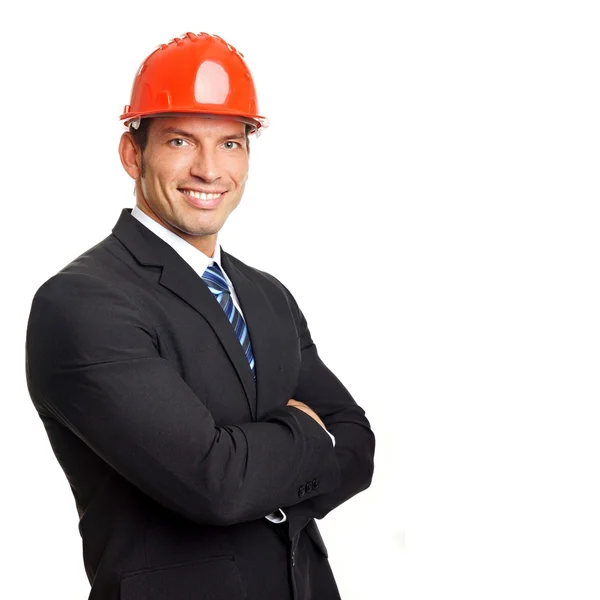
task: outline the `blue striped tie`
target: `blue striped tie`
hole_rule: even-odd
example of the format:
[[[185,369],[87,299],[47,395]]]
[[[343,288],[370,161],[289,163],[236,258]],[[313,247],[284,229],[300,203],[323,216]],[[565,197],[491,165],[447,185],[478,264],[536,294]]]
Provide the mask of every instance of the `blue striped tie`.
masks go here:
[[[205,271],[202,278],[218,301],[232,325],[237,336],[241,344],[251,369],[255,375],[254,358],[246,324],[241,314],[235,306],[232,299],[230,290],[223,273],[217,262],[213,262]]]

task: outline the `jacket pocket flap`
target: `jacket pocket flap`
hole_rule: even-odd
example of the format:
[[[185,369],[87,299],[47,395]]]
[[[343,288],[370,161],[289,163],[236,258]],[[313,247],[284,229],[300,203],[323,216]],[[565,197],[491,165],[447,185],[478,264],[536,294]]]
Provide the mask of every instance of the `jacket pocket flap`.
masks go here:
[[[127,573],[122,575],[120,584],[121,600],[193,600],[200,598],[211,600],[244,600],[246,595],[240,574],[231,556],[220,556],[207,558],[183,564],[173,565]]]

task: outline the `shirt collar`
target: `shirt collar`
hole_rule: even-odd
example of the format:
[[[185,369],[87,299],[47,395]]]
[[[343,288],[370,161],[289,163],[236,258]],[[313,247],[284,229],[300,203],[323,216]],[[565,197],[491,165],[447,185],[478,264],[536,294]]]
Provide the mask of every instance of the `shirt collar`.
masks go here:
[[[202,276],[207,267],[216,262],[224,273],[221,263],[221,249],[217,239],[213,257],[209,257],[176,234],[169,230],[161,224],[151,218],[136,205],[131,210],[131,215],[174,249],[193,269],[200,276]],[[227,282],[231,285],[231,283],[226,275]]]

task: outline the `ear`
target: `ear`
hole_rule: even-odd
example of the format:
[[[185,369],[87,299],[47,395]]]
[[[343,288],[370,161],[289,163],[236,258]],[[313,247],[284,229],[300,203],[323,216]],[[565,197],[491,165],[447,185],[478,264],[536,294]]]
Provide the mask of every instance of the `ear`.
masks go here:
[[[142,158],[140,150],[133,140],[133,138],[128,131],[122,134],[119,145],[119,154],[121,162],[125,170],[132,179],[137,180],[140,178],[141,172]]]

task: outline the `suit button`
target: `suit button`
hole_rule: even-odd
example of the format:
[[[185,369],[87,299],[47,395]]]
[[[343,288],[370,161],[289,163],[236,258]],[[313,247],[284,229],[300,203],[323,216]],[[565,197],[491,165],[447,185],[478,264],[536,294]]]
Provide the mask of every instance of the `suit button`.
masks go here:
[[[311,482],[307,482],[305,486],[306,492],[308,492],[312,491],[312,484]]]
[[[313,479],[312,483],[312,487],[313,489],[317,489],[319,486],[319,481],[317,479]]]
[[[298,495],[301,497],[305,495],[305,486],[301,485],[298,491]]]

